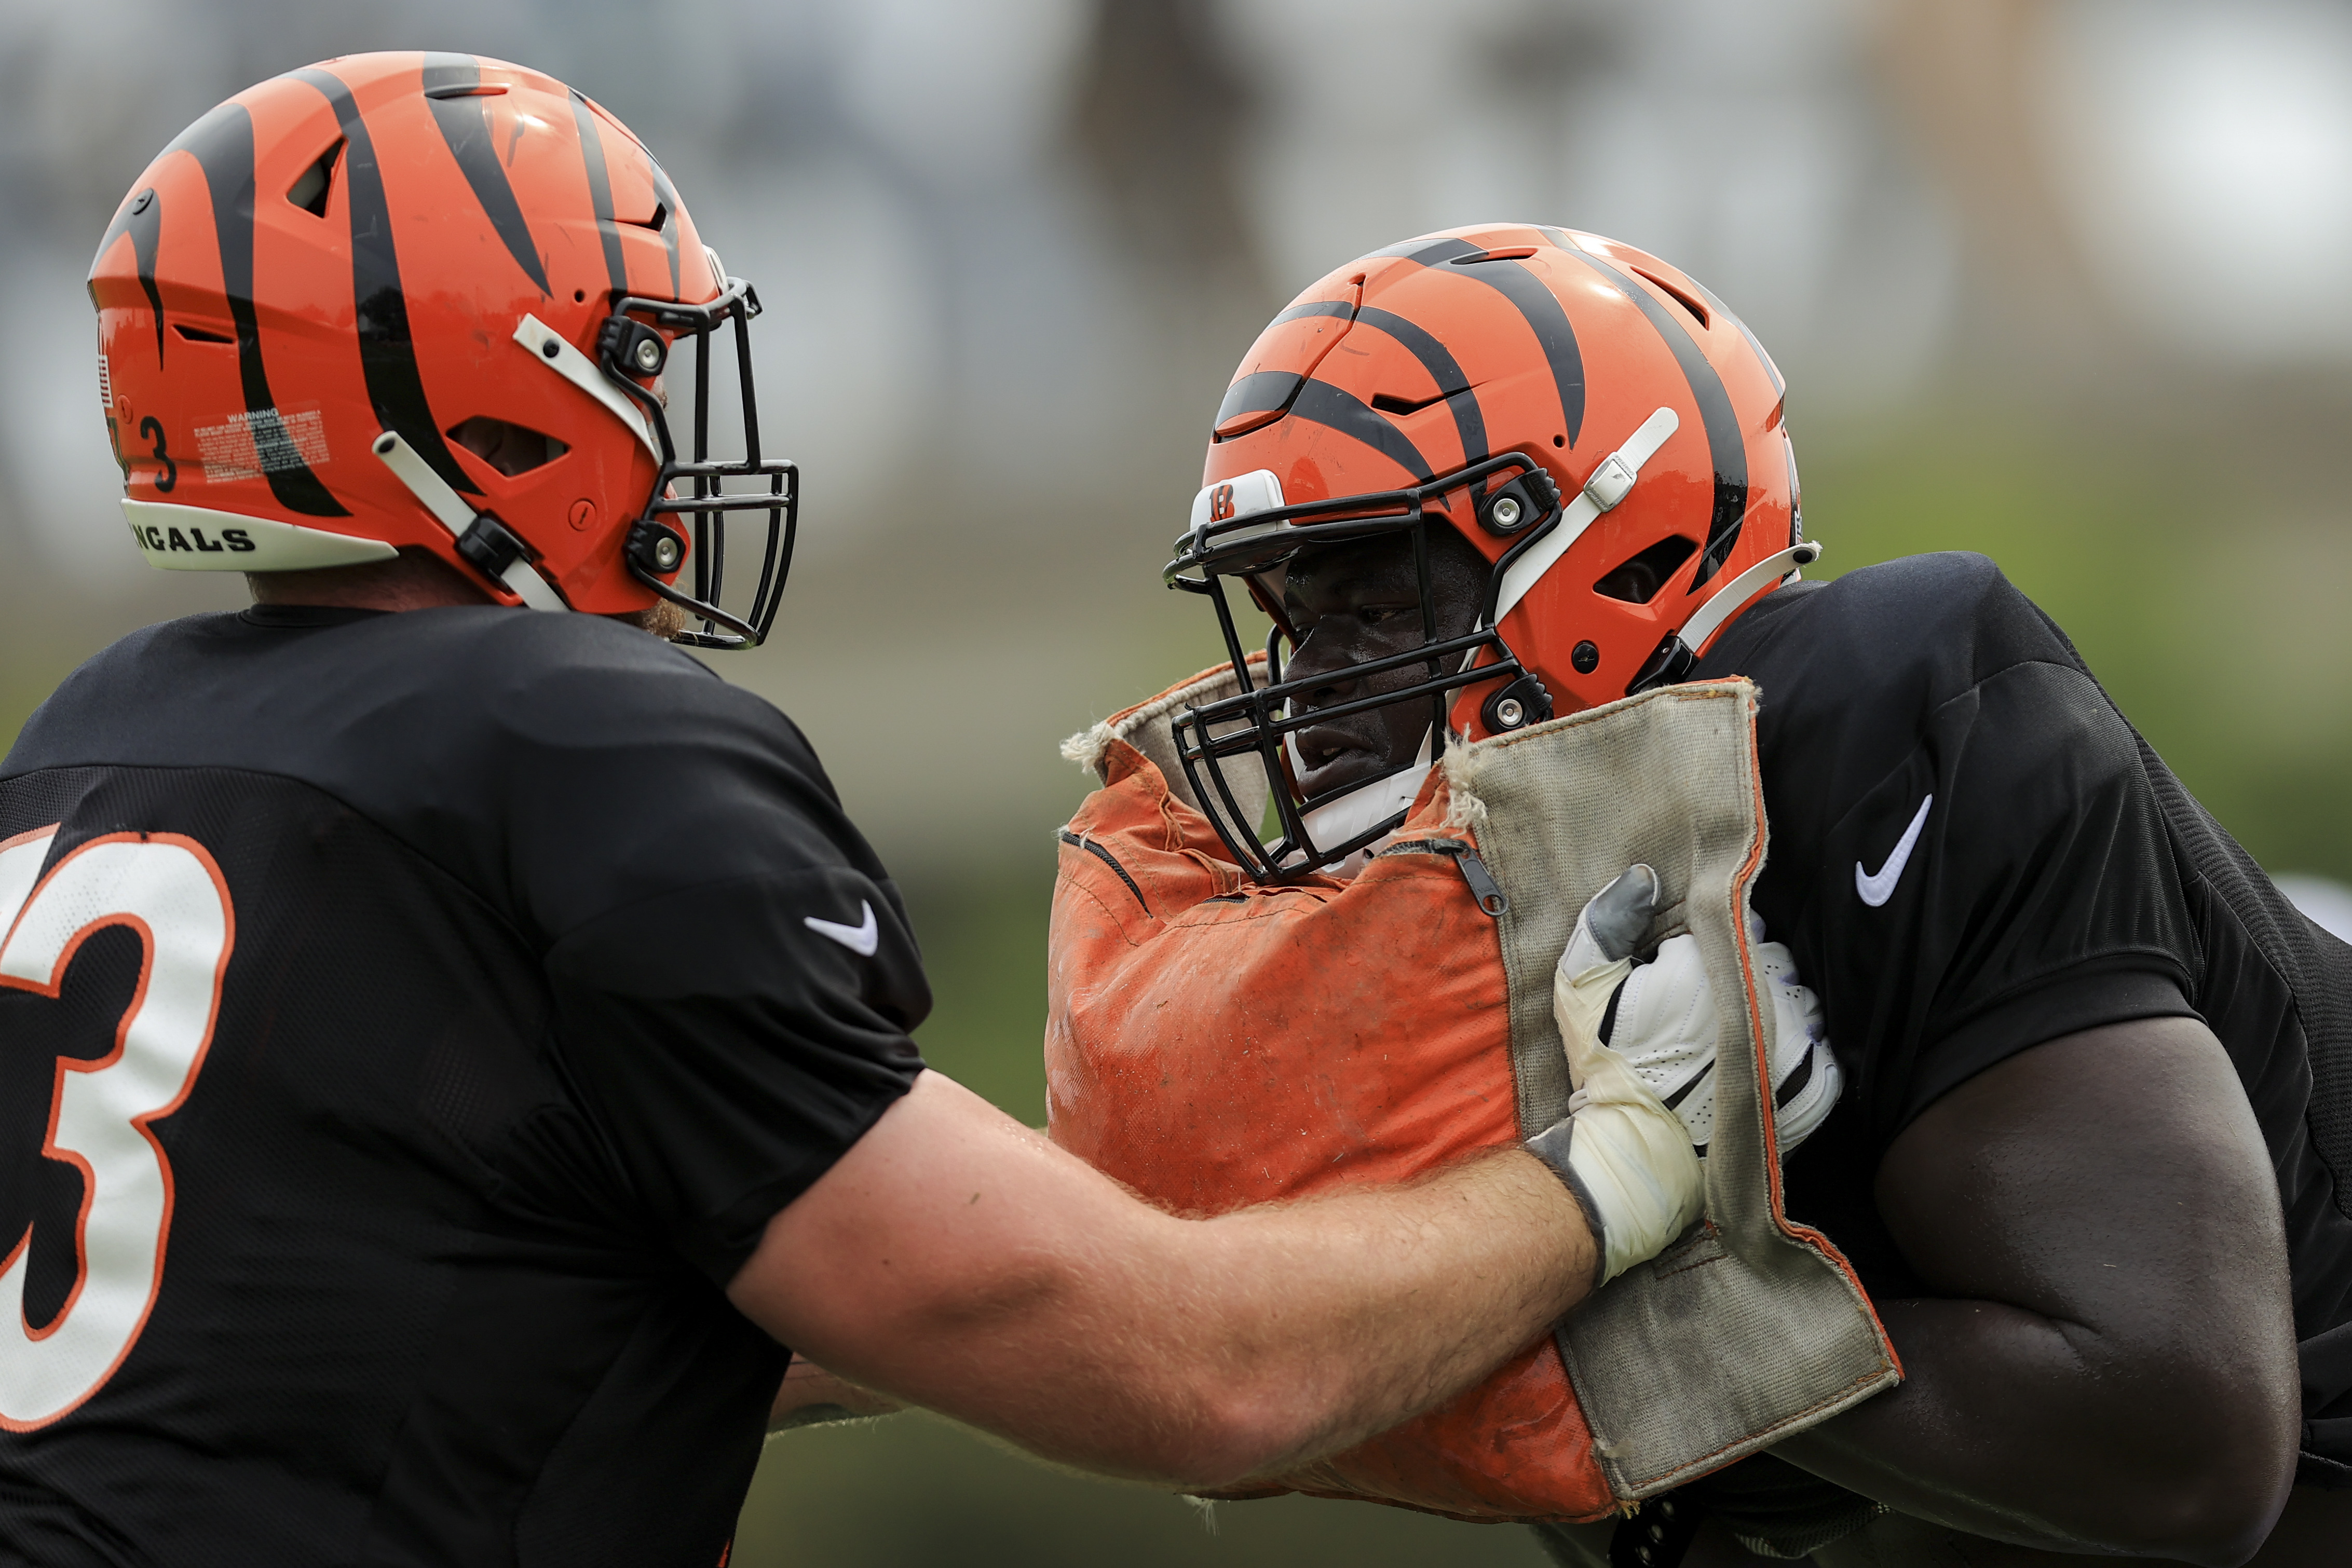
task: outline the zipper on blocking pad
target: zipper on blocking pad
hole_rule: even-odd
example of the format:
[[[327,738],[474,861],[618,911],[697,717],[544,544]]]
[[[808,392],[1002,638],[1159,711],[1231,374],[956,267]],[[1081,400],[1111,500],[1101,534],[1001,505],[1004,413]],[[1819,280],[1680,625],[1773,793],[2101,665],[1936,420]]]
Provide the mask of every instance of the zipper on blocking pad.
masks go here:
[[[1465,841],[1452,839],[1433,839],[1402,842],[1379,852],[1377,859],[1402,853],[1430,853],[1452,858],[1464,878],[1481,911],[1492,918],[1498,918],[1509,909],[1509,901],[1472,846]]]
[[[1060,841],[1091,853],[1112,869],[1134,896],[1143,913],[1149,917],[1151,913],[1149,904],[1134,878],[1119,862],[1103,846],[1076,833],[1063,829],[1058,835]]]

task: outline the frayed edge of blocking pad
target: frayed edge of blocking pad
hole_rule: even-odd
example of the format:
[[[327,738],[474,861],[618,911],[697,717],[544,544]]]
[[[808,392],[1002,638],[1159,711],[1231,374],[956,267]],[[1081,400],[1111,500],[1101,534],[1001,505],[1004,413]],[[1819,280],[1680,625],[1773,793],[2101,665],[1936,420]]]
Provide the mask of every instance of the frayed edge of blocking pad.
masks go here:
[[[1448,798],[1444,826],[1453,829],[1478,830],[1485,826],[1488,819],[1488,810],[1485,802],[1467,786],[1456,766],[1460,752],[1449,747],[1442,760]]]
[[[1073,734],[1059,744],[1059,754],[1065,760],[1099,776],[1102,758],[1115,735],[1108,722],[1098,722],[1087,729]]]

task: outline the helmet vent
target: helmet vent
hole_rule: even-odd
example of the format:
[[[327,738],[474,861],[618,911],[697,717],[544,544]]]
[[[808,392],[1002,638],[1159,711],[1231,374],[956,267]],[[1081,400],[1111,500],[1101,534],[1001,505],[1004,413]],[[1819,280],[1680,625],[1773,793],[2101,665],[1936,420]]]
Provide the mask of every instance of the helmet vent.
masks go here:
[[[1370,401],[1370,406],[1380,412],[1391,414],[1412,414],[1442,401],[1454,393],[1441,390],[1425,398],[1410,400],[1386,392],[1375,394]]]
[[[556,438],[509,422],[478,414],[447,430],[447,436],[505,476],[514,477],[539,468],[564,455],[569,449],[566,444]]]
[[[668,210],[666,204],[656,203],[650,216],[643,219],[625,218],[620,221],[657,232],[665,228],[668,216]]]
[[[1634,271],[1641,277],[1664,292],[1685,309],[1704,329],[1711,328],[1711,316],[1706,305],[1689,289],[1672,283],[1652,272],[1635,267]]]
[[[304,172],[286,193],[290,204],[318,217],[325,217],[334,168],[345,143],[339,138]]]
[[[174,323],[174,331],[187,341],[226,345],[234,343],[236,340],[231,336],[219,332],[182,323]]]
[[[1671,536],[1655,543],[1617,566],[1594,584],[1594,591],[1601,596],[1631,603],[1643,604],[1654,599],[1677,570],[1697,551],[1697,544],[1685,537]]]

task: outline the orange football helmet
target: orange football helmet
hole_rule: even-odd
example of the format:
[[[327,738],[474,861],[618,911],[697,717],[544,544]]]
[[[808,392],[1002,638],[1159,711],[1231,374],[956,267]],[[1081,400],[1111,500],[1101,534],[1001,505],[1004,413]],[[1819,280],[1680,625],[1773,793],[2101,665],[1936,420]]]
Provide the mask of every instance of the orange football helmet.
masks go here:
[[[163,151],[133,185],[100,245],[88,282],[100,322],[100,387],[132,536],[152,564],[167,569],[289,570],[389,559],[402,546],[432,549],[509,604],[612,613],[673,601],[703,622],[680,640],[718,647],[754,646],[768,632],[790,564],[798,507],[795,466],[762,455],[747,332],[759,298],[704,246],[669,179],[634,133],[585,96],[530,69],[468,55],[385,53],[341,57],[264,81],[212,110]],[[766,545],[756,588],[740,615],[720,607],[726,522],[741,511],[765,514]],[[732,337],[744,455],[728,462],[710,457],[712,338]],[[673,438],[665,371],[680,339],[694,341],[691,455]]]
[[[1819,553],[1802,536],[1793,454],[1782,423],[1784,382],[1753,334],[1701,286],[1645,252],[1560,227],[1494,224],[1448,231],[1391,246],[1331,272],[1276,317],[1246,354],[1216,415],[1202,488],[1166,580],[1213,601],[1241,695],[1191,710],[1177,733],[1185,768],[1237,861],[1263,881],[1301,876],[1376,843],[1402,821],[1411,764],[1308,800],[1294,785],[1287,737],[1339,713],[1423,701],[1433,714],[1426,760],[1447,738],[1491,736],[1683,678],[1725,622]],[[1423,643],[1405,653],[1350,666],[1359,677],[1423,665],[1428,677],[1403,690],[1293,716],[1291,702],[1333,677],[1285,684],[1282,567],[1300,549],[1385,533],[1411,535],[1423,580]],[[1451,527],[1492,563],[1481,618],[1468,635],[1440,640],[1433,604],[1425,529]],[[1244,821],[1223,770],[1246,758],[1267,771],[1279,831],[1268,844]],[[1237,579],[1274,622],[1258,679],[1235,620],[1225,583]],[[1387,779],[1386,811],[1345,813],[1320,843],[1311,817]]]

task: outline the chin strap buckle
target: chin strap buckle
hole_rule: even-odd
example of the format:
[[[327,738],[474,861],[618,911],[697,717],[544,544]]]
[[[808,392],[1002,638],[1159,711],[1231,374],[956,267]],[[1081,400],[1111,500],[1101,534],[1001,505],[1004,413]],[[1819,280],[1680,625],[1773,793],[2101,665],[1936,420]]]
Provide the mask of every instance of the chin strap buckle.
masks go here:
[[[459,556],[536,611],[564,612],[571,608],[532,565],[526,543],[496,517],[478,513],[396,433],[386,429],[372,444],[371,450],[417,500],[454,537]]]
[[[1612,453],[1593,471],[1583,488],[1583,493],[1591,497],[1598,512],[1612,510],[1628,496],[1637,481],[1638,474],[1621,455]]]
[[[456,548],[461,556],[492,580],[503,581],[508,570],[518,561],[526,559],[529,552],[523,541],[498,519],[483,513],[456,539]]]

